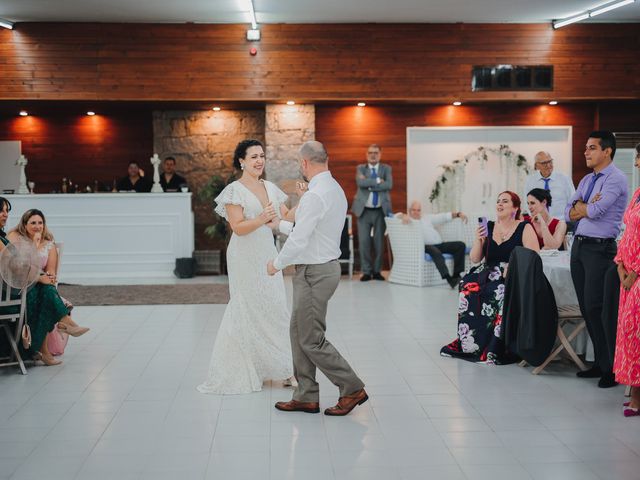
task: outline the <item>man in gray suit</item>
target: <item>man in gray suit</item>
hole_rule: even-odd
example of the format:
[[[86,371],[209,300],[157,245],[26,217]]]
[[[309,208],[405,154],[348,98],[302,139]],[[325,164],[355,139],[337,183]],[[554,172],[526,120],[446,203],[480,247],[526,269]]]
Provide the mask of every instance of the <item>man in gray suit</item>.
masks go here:
[[[372,279],[385,280],[381,273],[384,238],[386,226],[383,218],[391,212],[391,204],[389,192],[393,184],[391,166],[380,163],[381,155],[381,147],[373,143],[367,149],[367,164],[358,165],[356,173],[357,193],[352,206],[352,212],[358,219],[359,250],[360,254],[362,274],[361,281],[368,281]],[[373,248],[376,253],[372,263],[372,249],[371,232],[373,228]]]

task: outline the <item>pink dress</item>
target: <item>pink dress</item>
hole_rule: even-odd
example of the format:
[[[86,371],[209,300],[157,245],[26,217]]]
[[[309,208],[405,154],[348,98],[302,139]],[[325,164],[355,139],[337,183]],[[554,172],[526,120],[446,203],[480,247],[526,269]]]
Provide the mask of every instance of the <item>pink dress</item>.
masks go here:
[[[640,387],[640,278],[635,281],[629,292],[621,287],[620,295],[616,347],[613,370],[617,381],[622,384]],[[624,215],[625,231],[618,247],[618,252],[615,258],[616,263],[623,262],[626,268],[634,271],[640,274],[640,188],[635,193]]]

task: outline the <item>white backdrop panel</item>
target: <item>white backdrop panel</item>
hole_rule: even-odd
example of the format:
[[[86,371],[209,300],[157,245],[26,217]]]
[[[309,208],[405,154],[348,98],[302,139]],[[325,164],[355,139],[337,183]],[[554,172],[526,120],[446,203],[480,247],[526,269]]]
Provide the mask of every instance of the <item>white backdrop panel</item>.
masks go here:
[[[0,194],[4,189],[17,191],[19,186],[20,172],[20,167],[16,166],[16,162],[20,156],[21,152],[21,141],[0,141]]]
[[[501,145],[508,145],[515,153],[523,155],[527,159],[530,171],[533,171],[534,155],[540,151],[548,151],[554,159],[554,169],[571,177],[572,171],[572,126],[555,126],[553,127],[407,127],[407,201],[415,199],[422,201],[426,212],[431,211],[431,205],[428,199],[435,182],[443,172],[439,165],[451,164],[454,160],[462,158],[479,147],[497,148]],[[485,191],[483,196],[482,185],[487,181],[495,180],[497,173],[495,166],[482,170],[470,164],[467,168],[466,184],[460,193],[462,211],[494,217],[494,199],[489,201]],[[492,191],[493,198],[500,192]]]

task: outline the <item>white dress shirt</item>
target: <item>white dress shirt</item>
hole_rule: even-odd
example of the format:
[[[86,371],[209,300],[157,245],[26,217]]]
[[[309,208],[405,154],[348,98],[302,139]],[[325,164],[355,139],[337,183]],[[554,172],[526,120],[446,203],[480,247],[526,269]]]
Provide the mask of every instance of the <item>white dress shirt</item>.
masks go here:
[[[552,199],[552,203],[549,212],[552,217],[563,219],[565,208],[575,192],[575,188],[570,178],[563,174],[553,171],[549,177],[549,189]],[[527,203],[527,193],[535,188],[539,188],[544,189],[545,185],[544,179],[538,170],[528,176],[526,182],[522,200],[524,207]],[[529,210],[526,207],[522,210]]]
[[[309,183],[308,190],[302,197],[295,214],[295,226],[290,222],[280,221],[280,232],[290,235],[273,263],[276,269],[280,270],[292,264],[323,264],[340,257],[341,253],[340,246],[341,235],[344,227],[347,210],[347,200],[343,190],[328,170],[314,176]]]
[[[451,212],[443,212],[445,213],[423,215],[420,220],[409,218],[413,223],[420,223],[422,231],[424,243],[426,245],[437,245],[443,243],[440,233],[436,230],[435,226],[451,221],[453,217]],[[398,213],[395,217],[401,217],[403,213]]]
[[[369,196],[365,205],[366,208],[381,208],[381,205],[380,196],[379,194],[378,202],[377,206],[374,207],[373,202],[373,193],[375,192],[370,192]],[[375,165],[369,164],[368,165],[368,166],[370,170],[370,178],[372,173],[374,171],[375,171],[377,176],[378,174],[379,176],[378,168],[380,164],[379,163]],[[381,184],[383,180],[378,176],[377,179],[377,184]]]
[[[443,213],[422,215],[421,221],[423,236],[425,245],[435,245],[443,243],[441,235],[434,227],[452,220],[453,218],[451,212],[447,212]]]

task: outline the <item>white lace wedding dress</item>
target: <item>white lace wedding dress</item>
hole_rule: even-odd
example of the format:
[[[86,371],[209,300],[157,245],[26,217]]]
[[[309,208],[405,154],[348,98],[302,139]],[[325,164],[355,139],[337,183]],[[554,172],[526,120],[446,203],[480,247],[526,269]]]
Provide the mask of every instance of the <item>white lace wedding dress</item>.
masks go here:
[[[247,235],[239,236],[233,233],[227,249],[227,264],[229,281],[230,299],[217,334],[210,363],[208,379],[196,388],[202,393],[221,394],[240,394],[261,391],[264,380],[283,380],[292,376],[292,358],[289,333],[290,313],[287,306],[286,295],[282,272],[270,277],[266,270],[267,262],[275,258],[277,254],[271,229],[265,225]],[[264,210],[257,197],[240,182],[236,181],[226,187],[216,199],[215,211],[226,219],[225,204],[241,205],[246,219],[256,218]],[[288,198],[280,189],[270,182],[264,181],[270,201],[279,213],[280,204]]]

